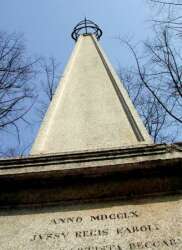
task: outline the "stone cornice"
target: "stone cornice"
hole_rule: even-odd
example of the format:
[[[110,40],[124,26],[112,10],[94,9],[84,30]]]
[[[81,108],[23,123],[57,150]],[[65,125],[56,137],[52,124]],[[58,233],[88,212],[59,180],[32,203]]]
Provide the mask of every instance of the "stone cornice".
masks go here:
[[[98,150],[94,151],[80,152],[33,156],[21,158],[5,159],[0,160],[0,206],[15,206],[31,204],[41,204],[55,202],[62,202],[95,199],[124,198],[157,194],[180,193],[182,188],[181,174],[182,172],[182,143],[172,145],[160,144],[142,145],[133,147]]]

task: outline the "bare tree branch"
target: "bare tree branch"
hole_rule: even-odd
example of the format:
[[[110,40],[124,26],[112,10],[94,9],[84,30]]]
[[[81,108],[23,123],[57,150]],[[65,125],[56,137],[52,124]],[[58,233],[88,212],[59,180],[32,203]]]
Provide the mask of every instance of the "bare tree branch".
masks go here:
[[[179,122],[180,123],[182,123],[182,119],[175,114],[174,113],[171,108],[168,108],[168,105],[162,100],[160,95],[158,95],[156,91],[150,86],[149,82],[146,78],[146,75],[144,67],[143,66],[143,71],[142,69],[139,60],[135,51],[133,47],[126,41],[124,41],[131,51],[134,57],[136,62],[139,75],[142,82],[145,86],[150,92],[158,102],[161,106],[168,114],[170,116],[175,120]],[[169,75],[171,76],[171,78],[174,89],[177,89],[176,85],[178,85],[178,84],[173,77],[173,75],[171,71],[171,64],[172,66],[171,60],[169,63],[169,51],[167,51],[167,57],[161,60],[161,59],[157,53],[153,50],[151,50],[153,54],[152,53],[152,57],[154,55],[157,60],[158,63],[162,63],[161,62],[167,66]],[[155,61],[154,58],[152,59],[156,64],[156,59]],[[174,96],[170,96],[171,98]],[[149,75],[151,74],[146,74]],[[164,52],[163,50],[162,52]],[[175,98],[177,98],[176,96]],[[181,82],[180,83],[181,85]]]
[[[35,74],[34,65],[36,64],[37,60],[32,61],[32,60],[26,57],[26,53],[25,48],[23,41],[21,37],[15,34],[8,35],[8,34],[1,32],[0,35],[0,129],[4,129],[8,126],[13,126],[17,131],[17,122],[22,119],[27,113],[32,105],[33,101],[33,93],[30,81],[34,78]]]
[[[138,74],[128,69],[120,69],[119,74],[120,77],[126,88],[128,92],[130,97],[132,100],[142,119],[146,128],[151,136],[152,136],[155,143],[171,142],[176,140],[177,136],[177,128],[173,128],[173,132],[171,128],[173,124],[173,123],[169,118],[168,120],[168,115],[167,113],[161,106],[152,94],[148,91],[147,90],[138,76]]]
[[[37,110],[38,111],[38,115],[41,121],[43,119],[48,107],[49,103],[51,102],[55,92],[58,82],[58,80],[60,76],[60,72],[59,67],[60,67],[59,63],[57,63],[55,58],[52,57],[47,60],[43,59],[41,63],[42,77],[41,83],[42,89],[42,95],[40,100],[39,101],[40,106],[39,107]]]
[[[151,2],[156,3],[162,4],[165,5],[171,5],[178,6],[182,6],[182,3],[172,2],[166,1],[154,0],[150,0]]]

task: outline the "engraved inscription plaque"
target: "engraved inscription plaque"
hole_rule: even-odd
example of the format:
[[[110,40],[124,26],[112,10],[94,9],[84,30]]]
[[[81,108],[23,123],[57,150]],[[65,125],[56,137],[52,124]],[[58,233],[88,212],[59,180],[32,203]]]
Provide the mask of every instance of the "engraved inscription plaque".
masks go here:
[[[0,219],[0,243],[1,249],[9,250],[34,249],[46,250],[50,249],[61,250],[128,250],[151,249],[157,249],[161,250],[170,249],[182,250],[182,222],[181,218],[182,212],[181,202],[178,196],[173,197],[166,197],[162,199],[148,199],[137,201],[132,201],[127,204],[119,202],[110,202],[99,204],[90,204],[70,206],[57,206],[53,208],[30,210],[19,210],[8,212],[2,212]]]

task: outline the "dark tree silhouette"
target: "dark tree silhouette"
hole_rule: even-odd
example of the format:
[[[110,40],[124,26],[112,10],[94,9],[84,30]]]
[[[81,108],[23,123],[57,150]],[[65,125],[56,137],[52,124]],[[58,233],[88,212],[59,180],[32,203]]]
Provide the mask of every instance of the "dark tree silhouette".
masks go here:
[[[169,30],[173,31],[177,36],[181,38],[182,36],[182,17],[181,13],[182,9],[182,4],[181,0],[149,0],[149,1],[157,12],[155,13],[158,15],[154,16],[153,22],[154,20],[155,25],[159,26],[163,25],[164,26]]]
[[[48,60],[44,59],[41,60],[41,96],[39,99],[39,106],[37,109],[38,113],[38,117],[41,122],[44,117],[46,112],[50,102],[51,102],[57,86],[61,74],[60,71],[60,65],[56,60],[54,57],[50,57]]]
[[[11,138],[10,134],[16,134],[17,141],[16,146],[12,143],[7,149],[7,146],[3,144],[1,138],[0,151],[0,156],[7,157],[18,155],[22,155],[24,151],[27,146],[23,149],[20,148],[20,136],[21,138],[20,124],[29,122],[27,119],[27,115],[34,103],[36,94],[35,95],[33,83],[37,72],[35,69],[39,60],[33,60],[27,56],[27,52],[25,47],[25,43],[23,37],[17,34],[8,34],[4,32],[0,32],[0,136],[4,138],[5,133],[10,133],[6,138]]]
[[[141,117],[145,126],[152,137],[155,143],[172,142],[177,138],[178,133],[178,129],[172,130],[173,122],[169,119],[166,111],[162,107],[153,95],[146,89],[139,76],[137,72],[133,72],[133,69],[120,69],[119,72],[120,77],[126,88],[131,99],[132,99],[133,103]]]
[[[13,127],[18,131],[17,121],[21,120],[25,120],[24,117],[31,108],[33,95],[32,87],[30,84],[30,82],[33,78],[35,74],[34,65],[37,61],[33,61],[26,56],[26,52],[24,44],[22,37],[15,34],[8,35],[8,34],[1,32],[0,35],[0,130],[5,129],[10,129],[8,128]]]
[[[129,92],[133,99],[134,103],[143,119],[145,125],[150,133],[153,137],[155,142],[171,142],[181,139],[179,130],[182,130],[182,53],[181,49],[182,21],[182,17],[180,12],[182,9],[182,2],[177,0],[148,0],[156,10],[152,22],[152,38],[143,43],[143,52],[138,53],[136,48],[127,41],[124,42],[130,50],[135,60],[136,69],[129,70],[127,78],[125,73],[121,75]],[[128,88],[128,85],[133,86]]]

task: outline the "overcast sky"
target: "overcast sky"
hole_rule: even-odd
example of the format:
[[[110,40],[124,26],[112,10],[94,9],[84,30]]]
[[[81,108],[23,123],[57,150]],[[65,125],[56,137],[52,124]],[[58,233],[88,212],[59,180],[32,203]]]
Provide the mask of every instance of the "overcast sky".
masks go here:
[[[62,67],[64,67],[74,46],[74,42],[71,38],[70,35],[74,26],[86,16],[89,19],[97,23],[103,29],[103,35],[100,43],[116,69],[119,64],[123,66],[128,66],[132,64],[132,60],[126,48],[120,44],[116,38],[119,36],[132,38],[136,42],[140,42],[150,36],[150,24],[149,20],[151,16],[151,10],[147,4],[147,0],[129,0],[125,1],[117,0],[110,1],[106,0],[43,0],[0,0],[1,11],[0,20],[0,31],[5,31],[9,33],[15,32],[24,34],[28,51],[30,55],[50,57],[53,56],[61,63]],[[23,144],[26,144],[27,134],[31,135],[28,140],[32,141],[37,129],[27,130],[27,133],[23,133]],[[5,143],[7,137],[3,138],[3,143]]]

